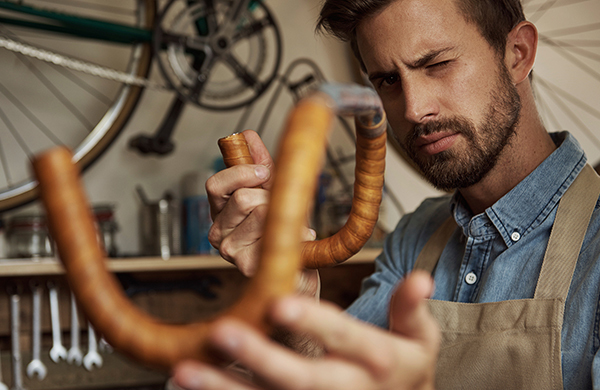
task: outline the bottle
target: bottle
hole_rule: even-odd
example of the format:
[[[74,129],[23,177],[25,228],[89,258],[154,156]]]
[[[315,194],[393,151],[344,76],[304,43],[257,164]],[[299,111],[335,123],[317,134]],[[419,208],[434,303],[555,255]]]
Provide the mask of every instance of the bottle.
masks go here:
[[[181,216],[182,224],[182,250],[183,254],[200,254],[204,255],[213,253],[213,249],[208,240],[208,233],[212,223],[209,204],[205,189],[205,182],[212,172],[208,171],[202,172],[192,172],[183,176],[182,181],[182,212]]]

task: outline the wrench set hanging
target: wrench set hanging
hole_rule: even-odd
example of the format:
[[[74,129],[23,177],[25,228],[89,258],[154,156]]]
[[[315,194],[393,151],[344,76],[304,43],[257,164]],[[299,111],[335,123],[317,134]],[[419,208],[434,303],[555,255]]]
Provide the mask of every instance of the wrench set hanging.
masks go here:
[[[2,378],[2,369],[0,365],[0,390],[24,390],[25,374],[30,381],[44,381],[54,364],[70,364],[75,369],[83,369],[90,371],[102,367],[103,359],[100,351],[110,354],[111,350],[106,343],[99,342],[95,331],[87,319],[85,329],[80,326],[80,316],[75,298],[66,285],[54,279],[45,280],[34,278],[29,280],[19,279],[10,282],[6,289],[8,299],[10,322],[10,349],[11,381]],[[62,343],[63,329],[61,325],[61,309],[70,311],[70,349]],[[44,348],[44,329],[49,322],[53,345],[49,348]],[[85,332],[83,339],[87,341],[87,348],[82,348],[80,342],[82,330]],[[24,328],[24,318],[31,321],[31,327]],[[70,306],[64,303],[70,301]],[[62,300],[63,307],[59,307]]]

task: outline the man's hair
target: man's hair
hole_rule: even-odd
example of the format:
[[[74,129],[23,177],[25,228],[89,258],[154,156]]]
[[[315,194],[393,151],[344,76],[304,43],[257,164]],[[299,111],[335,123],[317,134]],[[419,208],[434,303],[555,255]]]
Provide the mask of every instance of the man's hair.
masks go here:
[[[468,22],[474,23],[482,35],[499,56],[503,59],[508,34],[517,24],[525,20],[521,0],[453,0],[458,9]],[[317,25],[317,30],[325,31],[344,41],[349,41],[353,51],[364,70],[366,70],[358,49],[356,39],[356,30],[359,24],[367,18],[376,14],[392,3],[398,0],[326,0],[321,10]]]

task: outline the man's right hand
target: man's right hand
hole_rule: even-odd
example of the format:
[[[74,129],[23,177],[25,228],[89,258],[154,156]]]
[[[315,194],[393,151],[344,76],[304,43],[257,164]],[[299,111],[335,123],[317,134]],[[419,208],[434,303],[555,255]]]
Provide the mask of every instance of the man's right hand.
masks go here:
[[[261,240],[273,178],[274,166],[271,156],[257,133],[250,130],[243,131],[255,164],[244,164],[231,167],[215,174],[207,180],[206,188],[210,206],[213,224],[209,232],[209,241],[218,250],[224,259],[236,265],[244,275],[251,276],[255,274],[259,259]],[[311,241],[316,238],[313,230],[306,228],[302,240]],[[254,188],[261,185],[263,188]]]

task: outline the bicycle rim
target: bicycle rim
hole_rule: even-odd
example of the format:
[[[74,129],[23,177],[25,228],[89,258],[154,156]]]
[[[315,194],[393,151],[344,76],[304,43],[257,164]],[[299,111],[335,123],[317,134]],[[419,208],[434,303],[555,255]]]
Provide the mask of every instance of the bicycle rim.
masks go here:
[[[73,151],[75,160],[82,170],[90,166],[109,146],[126,124],[135,109],[143,91],[142,87],[124,85],[117,82],[63,68],[15,53],[4,49],[0,49],[0,66],[6,70],[0,78],[0,211],[16,208],[37,199],[37,183],[29,170],[29,160],[33,154],[57,145],[65,145]],[[123,71],[135,76],[148,77],[152,56],[150,44],[129,45],[104,43],[0,24],[0,34],[32,46]],[[28,5],[56,10],[67,13],[134,25],[151,29],[155,19],[156,9],[155,0],[119,1],[87,1],[70,2],[58,0],[28,1]],[[2,16],[14,17],[4,12]]]

